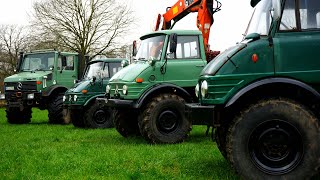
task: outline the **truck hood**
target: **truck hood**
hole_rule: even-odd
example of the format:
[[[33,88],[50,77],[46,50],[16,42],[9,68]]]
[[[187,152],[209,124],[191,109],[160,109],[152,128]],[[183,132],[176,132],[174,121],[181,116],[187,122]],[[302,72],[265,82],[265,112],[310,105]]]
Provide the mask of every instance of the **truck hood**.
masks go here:
[[[43,76],[44,76],[48,75],[52,73],[52,71],[36,71],[35,73],[31,72],[20,72],[17,74],[15,74],[11,76],[5,78],[4,81],[5,82],[12,82],[29,81],[34,81],[41,80]]]
[[[145,61],[138,61],[140,62],[136,62],[122,69],[115,74],[110,80],[110,82],[124,81],[131,82],[135,80],[139,74],[140,74],[146,69],[151,66]]]
[[[213,75],[229,60],[238,52],[240,51],[248,45],[246,44],[250,41],[247,41],[240,43],[234,46],[229,48],[222,53],[220,54],[214,59],[202,70],[201,75]]]

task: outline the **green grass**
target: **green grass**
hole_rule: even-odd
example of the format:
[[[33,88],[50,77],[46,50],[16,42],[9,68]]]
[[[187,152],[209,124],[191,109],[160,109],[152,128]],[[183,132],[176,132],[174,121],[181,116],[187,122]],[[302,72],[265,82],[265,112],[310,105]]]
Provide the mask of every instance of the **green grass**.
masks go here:
[[[126,139],[119,135],[115,129],[79,129],[72,126],[74,125],[51,125],[47,124],[47,112],[33,109],[33,116],[31,124],[21,125],[11,125],[6,122],[5,113],[4,109],[0,109],[0,178],[3,179],[238,179],[222,156],[210,137],[205,136],[206,127],[200,126],[195,126],[186,142],[174,145],[153,145],[147,144],[145,140],[140,137],[134,137]]]

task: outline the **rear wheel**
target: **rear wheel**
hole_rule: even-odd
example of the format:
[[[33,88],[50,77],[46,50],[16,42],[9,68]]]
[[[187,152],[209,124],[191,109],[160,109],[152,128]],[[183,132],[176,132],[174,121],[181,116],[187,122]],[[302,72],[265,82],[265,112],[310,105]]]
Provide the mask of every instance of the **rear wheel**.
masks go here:
[[[104,109],[100,107],[98,103],[94,103],[85,111],[84,116],[84,122],[87,128],[109,128],[113,127],[112,114],[112,110],[108,108],[109,109]]]
[[[145,139],[152,143],[169,143],[169,144],[182,142],[183,140],[187,138],[188,134],[191,130],[191,122],[186,119],[184,111],[185,101],[180,97],[174,94],[162,94],[153,98],[151,101],[146,107],[139,119],[139,128],[141,133]]]
[[[32,112],[31,108],[25,108],[21,111],[20,112],[20,108],[7,108],[6,111],[6,115],[8,123],[13,124],[25,124],[31,122]]]
[[[229,129],[227,139],[227,154],[229,160],[236,170],[238,172],[247,179],[305,179],[315,174],[319,166],[320,150],[320,145],[317,141],[320,139],[319,124],[318,120],[307,108],[300,104],[290,100],[278,99],[273,99],[257,103],[241,113],[239,117],[235,118]]]
[[[114,125],[116,129],[123,137],[127,137],[135,135],[140,135],[137,119],[137,117],[136,113],[129,110],[124,110],[121,109],[117,110],[113,110],[113,117]]]
[[[63,109],[63,94],[59,94],[54,97],[52,97],[52,98],[48,105],[48,111],[49,123],[56,124],[64,124]]]

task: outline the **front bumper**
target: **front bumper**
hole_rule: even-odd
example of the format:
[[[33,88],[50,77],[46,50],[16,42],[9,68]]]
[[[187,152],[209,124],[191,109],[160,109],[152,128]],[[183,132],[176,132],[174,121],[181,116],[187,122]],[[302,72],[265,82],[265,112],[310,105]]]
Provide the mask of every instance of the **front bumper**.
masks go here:
[[[192,121],[194,125],[214,125],[215,113],[216,106],[203,106],[198,103],[189,103],[185,105],[185,113],[187,118]]]
[[[99,104],[100,107],[104,107],[108,108],[106,107],[117,108],[125,108],[134,109],[138,108],[138,104],[135,101],[131,100],[114,99],[102,98],[98,98],[96,99]]]

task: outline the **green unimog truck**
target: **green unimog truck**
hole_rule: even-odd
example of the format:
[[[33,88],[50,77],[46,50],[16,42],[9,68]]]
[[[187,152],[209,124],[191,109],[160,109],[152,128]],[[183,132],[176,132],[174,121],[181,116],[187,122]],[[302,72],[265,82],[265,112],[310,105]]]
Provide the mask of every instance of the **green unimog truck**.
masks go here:
[[[186,105],[187,117],[210,120],[214,125],[217,145],[222,153],[238,173],[246,179],[308,179],[319,171],[320,162],[320,130],[319,126],[320,88],[320,15],[320,1],[316,0],[251,0],[251,4],[255,9],[247,30],[245,38],[242,42],[222,53],[206,66],[202,72],[197,84],[196,93],[199,99],[199,103]]]
[[[135,62],[126,67],[114,75],[110,80],[106,88],[106,97],[97,99],[102,106],[110,107],[115,109],[113,116],[115,127],[120,134],[125,137],[136,134],[141,134],[145,139],[151,143],[177,143],[183,141],[191,130],[192,124],[209,125],[205,121],[193,121],[189,120],[185,117],[184,110],[185,102],[193,102],[197,99],[194,92],[194,88],[198,77],[203,67],[207,64],[205,50],[203,43],[203,37],[201,32],[196,30],[164,30],[151,33],[141,37],[141,42],[140,47],[135,57]]]
[[[98,59],[90,61],[87,65],[85,70],[81,81],[77,83],[71,88],[66,92],[63,98],[64,104],[64,109],[66,109],[66,119],[69,117],[75,127],[88,128],[108,128],[113,126],[113,122],[111,118],[112,111],[109,109],[104,109],[100,107],[95,101],[97,97],[103,97],[107,83],[112,76],[121,69],[128,64],[128,61],[124,59],[109,58],[107,59]]]
[[[78,79],[79,65],[79,57],[77,53],[60,52],[55,50],[39,50],[20,54],[20,58],[18,62],[16,71],[17,73],[4,79],[4,94],[0,96],[1,97],[6,100],[6,115],[8,123],[17,124],[22,124],[31,122],[32,112],[32,107],[37,107],[42,110],[47,109],[48,111],[49,123],[64,123],[63,116],[63,95],[67,89],[73,86],[76,79]]]

